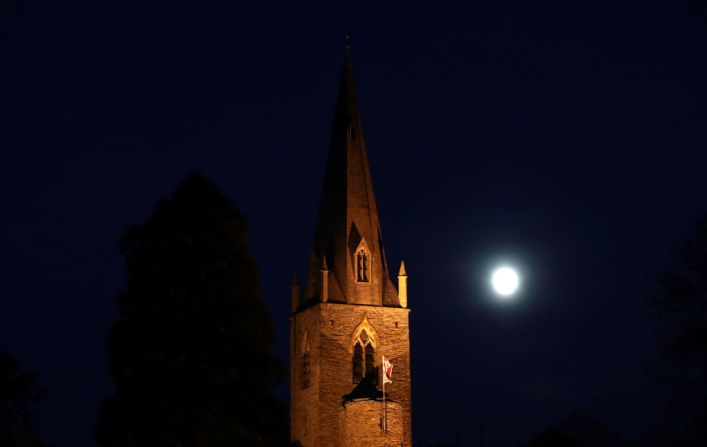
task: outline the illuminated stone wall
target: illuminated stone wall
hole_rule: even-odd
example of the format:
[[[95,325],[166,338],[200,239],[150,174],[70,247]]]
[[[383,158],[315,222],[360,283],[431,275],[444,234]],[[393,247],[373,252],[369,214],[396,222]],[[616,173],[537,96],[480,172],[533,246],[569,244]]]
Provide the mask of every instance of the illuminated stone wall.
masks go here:
[[[386,406],[386,432],[382,430],[381,424],[383,416],[383,400],[370,400],[366,399],[346,402],[340,411],[340,417],[341,437],[338,445],[342,447],[358,447],[362,446],[379,447],[398,447],[404,444],[403,435],[403,414],[401,405],[394,402],[388,402]]]
[[[358,426],[375,431],[370,424],[369,416],[365,416],[366,421],[355,422],[349,414],[369,414],[363,410],[344,410],[344,396],[352,392],[356,385],[353,381],[353,342],[358,328],[365,322],[375,332],[371,335],[376,341],[375,364],[380,367],[381,355],[385,355],[393,364],[393,384],[386,384],[386,392],[389,398],[395,401],[400,415],[394,424],[400,435],[404,446],[411,446],[410,373],[408,309],[392,307],[353,305],[338,303],[318,303],[295,314],[291,319],[291,438],[306,447],[319,446],[336,446],[343,442],[347,436],[352,436],[342,424],[342,410],[346,415],[347,427]],[[310,385],[303,389],[303,342],[305,331],[308,335],[310,354]],[[380,435],[379,420],[374,424],[377,429],[376,435]],[[346,445],[364,445],[355,443]],[[367,437],[368,433],[360,433]]]

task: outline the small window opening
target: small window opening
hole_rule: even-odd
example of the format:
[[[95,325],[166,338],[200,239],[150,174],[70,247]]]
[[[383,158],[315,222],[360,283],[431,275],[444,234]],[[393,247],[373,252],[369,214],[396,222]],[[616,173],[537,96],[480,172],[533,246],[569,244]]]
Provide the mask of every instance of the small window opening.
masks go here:
[[[357,343],[354,347],[353,360],[353,383],[359,383],[363,378],[363,356],[361,344]]]
[[[365,250],[359,250],[357,257],[357,282],[369,282],[368,273],[369,267],[368,260],[368,256]]]
[[[353,354],[353,383],[359,383],[366,377],[374,373],[375,363],[375,350],[370,337],[365,330],[362,330],[354,345]]]
[[[373,373],[374,367],[374,349],[372,345],[368,344],[365,349],[365,373],[366,377]]]

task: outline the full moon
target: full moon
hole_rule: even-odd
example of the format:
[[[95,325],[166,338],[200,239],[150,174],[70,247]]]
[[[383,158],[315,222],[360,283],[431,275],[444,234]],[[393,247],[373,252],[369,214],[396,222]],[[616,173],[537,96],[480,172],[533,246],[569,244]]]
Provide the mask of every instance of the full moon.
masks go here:
[[[517,272],[513,268],[506,266],[495,269],[491,277],[491,284],[495,292],[502,297],[508,297],[514,294],[518,289],[520,282],[520,278]]]

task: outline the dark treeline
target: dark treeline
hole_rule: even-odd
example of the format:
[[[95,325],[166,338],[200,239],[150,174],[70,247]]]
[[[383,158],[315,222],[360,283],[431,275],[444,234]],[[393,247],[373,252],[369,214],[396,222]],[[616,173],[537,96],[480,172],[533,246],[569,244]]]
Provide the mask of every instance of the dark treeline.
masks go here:
[[[107,340],[109,362],[108,370],[115,383],[115,392],[102,402],[96,424],[96,441],[99,446],[288,446],[288,421],[286,408],[270,395],[270,390],[284,378],[285,369],[272,354],[275,327],[258,291],[259,270],[248,246],[248,223],[236,207],[207,179],[195,173],[182,182],[170,198],[160,201],[145,223],[130,228],[119,241],[127,272],[125,287],[116,297],[120,315]],[[703,219],[688,238],[676,246],[673,263],[656,276],[656,288],[647,301],[656,332],[658,359],[654,377],[661,388],[662,424],[642,438],[628,443],[588,415],[578,411],[531,437],[525,445],[530,447],[625,446],[707,446],[707,219]],[[23,370],[11,354],[0,350],[0,446],[36,447],[45,445],[36,434],[33,421],[34,406],[44,400],[46,393],[32,374]]]
[[[660,387],[661,406],[666,425],[675,431],[685,445],[694,446],[707,446],[707,216],[697,222],[690,236],[675,247],[675,259],[672,266],[657,275],[657,287],[649,302],[657,336],[658,362],[655,377]]]
[[[44,400],[46,396],[46,390],[39,385],[34,375],[23,370],[14,357],[6,351],[0,351],[0,446],[11,447],[39,447],[44,445],[35,432],[34,421],[34,406]]]
[[[282,379],[284,368],[273,356],[274,325],[258,291],[259,270],[248,246],[248,230],[246,221],[237,208],[208,180],[196,173],[181,183],[170,198],[160,201],[145,223],[129,229],[119,241],[128,272],[125,287],[118,295],[119,317],[108,338],[109,372],[115,382],[115,394],[102,402],[97,427],[97,441],[99,446],[230,446],[237,445],[270,446],[286,445],[288,437],[287,413],[284,407],[269,394],[269,390]]]
[[[647,298],[647,310],[654,328],[656,337],[657,362],[652,369],[652,378],[657,386],[656,402],[659,413],[657,424],[637,439],[627,440],[603,425],[599,420],[583,411],[576,410],[551,423],[524,443],[526,447],[707,447],[707,217],[703,217],[695,225],[692,231],[685,239],[674,246],[673,253],[674,257],[666,268],[654,275],[652,291]],[[453,445],[437,443],[430,446]]]
[[[630,442],[621,439],[586,414],[581,415],[584,423],[577,423],[577,413],[574,413],[574,423],[567,423],[567,417],[532,438],[528,443],[527,447],[620,446],[643,447],[707,447],[707,216],[698,221],[688,237],[674,246],[674,257],[669,266],[655,275],[653,291],[648,298],[648,310],[656,333],[657,362],[653,369],[653,378],[658,388],[657,402],[660,415],[658,425],[639,439]]]

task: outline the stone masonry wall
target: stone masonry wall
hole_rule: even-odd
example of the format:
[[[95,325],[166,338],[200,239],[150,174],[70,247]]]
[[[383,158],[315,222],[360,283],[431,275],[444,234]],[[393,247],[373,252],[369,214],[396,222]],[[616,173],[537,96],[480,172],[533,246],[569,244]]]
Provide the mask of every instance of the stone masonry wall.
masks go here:
[[[340,410],[340,417],[341,437],[338,446],[345,447],[400,447],[403,443],[403,421],[402,406],[394,402],[388,402],[386,406],[386,432],[382,431],[383,405],[382,400],[357,400],[345,403]]]
[[[290,377],[291,417],[291,440],[298,441],[304,446],[314,446],[321,445],[319,427],[320,412],[319,397],[319,348],[320,338],[318,328],[319,313],[317,307],[307,309],[291,317],[290,353],[291,373]],[[310,385],[305,387],[303,381],[303,344],[305,332],[308,334],[310,354]]]
[[[375,365],[380,367],[381,355],[385,355],[394,365],[392,384],[386,384],[386,395],[400,407],[400,428],[403,447],[411,447],[410,374],[408,309],[390,307],[355,305],[336,303],[319,303],[294,315],[291,320],[291,439],[299,441],[304,447],[325,446],[338,446],[345,428],[342,424],[343,396],[349,394],[355,386],[352,381],[352,360],[354,331],[365,319],[375,333],[370,335],[376,340]],[[302,388],[302,344],[306,330],[308,335],[310,352],[310,386]]]
[[[402,410],[404,446],[411,446],[410,419],[410,376],[408,310],[399,308],[328,303],[319,304],[321,325],[320,332],[320,382],[319,387],[321,407],[320,420],[320,430],[323,440],[335,440],[339,438],[338,416],[342,403],[342,397],[352,391],[355,385],[352,381],[352,362],[354,330],[366,319],[375,332],[372,336],[377,340],[375,359],[376,366],[380,366],[381,355],[385,355],[394,364],[393,383],[385,386],[390,399],[400,403]],[[325,442],[321,445],[334,445]]]

